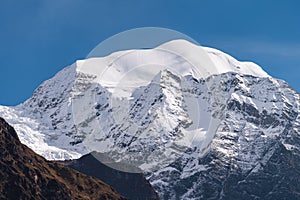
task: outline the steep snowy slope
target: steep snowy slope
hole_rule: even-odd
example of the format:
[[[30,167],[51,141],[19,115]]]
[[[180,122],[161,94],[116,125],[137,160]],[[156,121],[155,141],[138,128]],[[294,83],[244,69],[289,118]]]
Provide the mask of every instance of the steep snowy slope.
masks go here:
[[[95,58],[79,61],[61,71],[51,79],[44,82],[26,102],[15,107],[0,107],[0,115],[16,128],[22,142],[47,159],[64,159],[75,158],[93,151],[105,153],[116,161],[122,161],[140,168],[144,171],[163,199],[199,199],[200,197],[208,199],[231,199],[240,196],[244,198],[271,198],[284,192],[292,197],[299,197],[295,191],[300,188],[296,184],[294,189],[288,186],[291,177],[299,177],[299,164],[294,164],[292,168],[287,163],[294,163],[299,157],[299,95],[283,81],[272,78],[257,65],[249,62],[239,62],[227,54],[211,48],[204,48],[182,40],[176,40],[164,44],[154,49],[140,50],[132,50],[117,52],[102,58]],[[282,179],[272,174],[266,169],[273,167],[273,162],[277,162],[276,166]],[[270,186],[263,191],[249,191],[253,185],[259,188],[260,184]],[[284,173],[281,169],[289,169],[289,173]],[[256,182],[257,176],[265,178]],[[277,153],[287,156],[278,157]],[[271,182],[270,176],[276,181]],[[286,189],[275,189],[281,187]]]
[[[166,168],[157,171],[149,175],[150,181],[159,192],[164,199],[291,199],[300,199],[299,192],[300,186],[296,180],[299,178],[300,157],[299,110],[299,95],[288,86],[285,82],[271,78],[258,78],[253,76],[230,73],[212,76],[205,81],[211,82],[209,91],[211,91],[207,98],[213,100],[210,107],[214,115],[221,120],[217,132],[210,145],[210,151],[203,157],[199,156],[199,149],[188,151],[181,157]],[[227,101],[223,101],[221,97],[225,97]]]
[[[62,70],[51,79],[43,83],[35,92],[32,97],[23,104],[13,108],[1,107],[0,113],[2,117],[6,118],[19,131],[21,141],[26,144],[40,154],[49,159],[54,159],[77,158],[82,154],[89,153],[91,149],[87,149],[86,145],[81,144],[83,137],[87,137],[86,131],[90,132],[93,130],[83,130],[77,131],[76,128],[86,129],[82,127],[77,127],[77,125],[83,123],[86,119],[90,119],[95,113],[95,105],[98,108],[101,104],[109,106],[109,102],[116,104],[124,104],[124,102],[111,101],[110,96],[117,96],[130,97],[135,89],[143,91],[139,87],[149,84],[160,71],[171,67],[175,72],[181,76],[191,75],[195,78],[205,78],[213,74],[224,73],[230,71],[245,74],[250,74],[261,77],[269,76],[264,72],[256,64],[239,62],[230,56],[216,50],[209,48],[203,48],[183,40],[175,40],[162,45],[153,50],[132,50],[113,53],[112,55],[102,58],[93,58],[86,60],[78,61],[72,65]],[[105,127],[114,122],[110,120],[115,118],[115,113],[113,117],[109,117],[111,114],[105,110],[101,112],[104,122],[104,127],[101,126],[106,132],[110,130]],[[194,114],[190,112],[189,116],[197,117],[198,113]],[[93,126],[98,126],[98,120],[94,120],[96,124]],[[94,142],[94,135],[89,142]],[[144,112],[150,109],[145,107]],[[92,146],[88,141],[87,146]],[[130,104],[125,101],[125,105]]]

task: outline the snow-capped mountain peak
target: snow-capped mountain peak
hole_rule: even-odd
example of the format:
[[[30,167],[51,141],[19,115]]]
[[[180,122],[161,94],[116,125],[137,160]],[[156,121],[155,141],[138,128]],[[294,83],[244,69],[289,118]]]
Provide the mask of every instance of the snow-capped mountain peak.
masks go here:
[[[161,45],[153,49],[138,49],[116,52],[105,57],[91,58],[77,62],[59,72],[52,78],[44,82],[26,102],[15,107],[0,107],[0,116],[6,119],[17,131],[22,142],[44,157],[55,160],[75,158],[93,151],[104,153],[117,161],[125,162],[140,168],[144,171],[163,199],[194,199],[198,197],[216,199],[235,197],[235,192],[249,190],[251,181],[259,175],[277,178],[263,171],[268,167],[275,169],[274,162],[281,162],[285,157],[278,156],[283,154],[292,159],[298,159],[300,146],[299,94],[292,89],[283,81],[272,78],[257,65],[250,62],[241,62],[222,52],[211,48],[202,47],[183,40],[174,40]],[[278,169],[277,173],[290,178],[289,174],[285,174]],[[285,168],[294,171],[285,165],[287,161],[279,164]],[[268,191],[271,196],[277,192],[269,188]],[[250,195],[246,192],[241,195],[247,199]],[[273,184],[274,189],[281,184]],[[233,183],[228,186],[228,180]]]
[[[119,82],[123,75],[129,71],[134,67],[138,67],[135,72],[129,75],[138,83],[144,80],[150,80],[161,70],[167,67],[174,69],[179,74],[183,76],[187,75],[191,75],[197,78],[206,78],[211,75],[229,72],[233,72],[241,74],[257,76],[258,77],[269,77],[269,75],[259,66],[251,62],[240,62],[227,54],[212,48],[199,46],[185,40],[172,40],[153,49],[143,49],[119,51],[105,57],[90,58],[76,62],[77,67],[77,71],[88,74],[92,74],[101,77],[101,81],[111,83]]]

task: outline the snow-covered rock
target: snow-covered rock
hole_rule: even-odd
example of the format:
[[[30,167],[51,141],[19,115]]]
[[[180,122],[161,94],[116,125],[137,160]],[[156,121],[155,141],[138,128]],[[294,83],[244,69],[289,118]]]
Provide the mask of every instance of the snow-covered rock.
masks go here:
[[[284,82],[271,77],[256,64],[249,62],[240,62],[225,53],[211,48],[201,47],[183,40],[176,40],[161,45],[153,49],[120,51],[103,58],[95,58],[79,61],[57,73],[54,77],[44,82],[26,102],[15,107],[0,107],[0,115],[16,128],[21,142],[27,145],[45,158],[55,160],[77,158],[92,151],[106,153],[117,161],[126,162],[141,168],[147,175],[152,184],[163,199],[233,199],[239,197],[243,199],[268,198],[279,196],[284,191],[292,197],[298,197],[286,180],[299,176],[299,162],[292,170],[287,163],[299,159],[300,139],[299,95]],[[264,190],[252,191],[251,187],[267,183],[268,187]],[[254,183],[258,176],[272,177],[275,181],[269,183],[265,178]],[[267,170],[274,170],[284,178],[282,180]],[[284,175],[282,168],[291,170]]]

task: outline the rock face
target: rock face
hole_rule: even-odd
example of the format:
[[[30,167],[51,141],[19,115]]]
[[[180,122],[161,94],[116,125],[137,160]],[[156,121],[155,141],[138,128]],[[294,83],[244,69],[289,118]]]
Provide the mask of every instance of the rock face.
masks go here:
[[[78,158],[95,150],[105,153],[111,153],[110,157],[126,160],[130,163],[143,169],[147,178],[162,199],[300,199],[299,172],[300,138],[300,97],[286,82],[271,77],[255,64],[237,61],[232,57],[214,49],[204,48],[212,62],[203,63],[197,46],[185,43],[171,42],[171,51],[179,50],[201,70],[202,65],[207,72],[212,68],[207,64],[214,63],[214,68],[203,77],[195,76],[192,70],[186,70],[184,60],[173,54],[169,55],[164,52],[163,56],[151,50],[129,51],[137,54],[122,60],[122,51],[104,58],[95,58],[76,63],[62,70],[52,78],[44,82],[34,93],[32,97],[22,104],[15,107],[0,107],[0,115],[14,125],[22,142],[44,157],[55,160]],[[119,77],[123,77],[122,72],[137,63],[147,61],[163,61],[167,65],[177,68],[181,73],[177,73],[171,70],[160,70],[153,79],[143,85],[133,84],[126,88],[122,83],[113,83]],[[144,74],[136,73],[134,77],[142,81]],[[103,79],[102,72],[109,71]],[[124,93],[125,97],[117,96]],[[170,151],[164,151],[168,146]],[[135,80],[131,76],[127,79]],[[149,74],[149,69],[145,74]]]
[[[24,145],[20,143],[17,134],[14,129],[10,126],[0,117],[0,150],[1,154],[0,161],[0,199],[67,199],[79,199],[120,200],[126,199],[121,196],[109,186],[102,182],[96,179],[67,168],[60,165],[54,162],[47,161]]]
[[[150,181],[163,199],[300,199],[300,185],[298,180],[300,176],[300,162],[299,103],[299,95],[288,86],[285,82],[270,78],[260,78],[230,73],[211,77],[205,81],[216,80],[208,84],[213,95],[208,98],[212,100],[213,114],[221,120],[216,134],[211,142],[209,152],[204,156],[200,158],[197,150],[187,151],[185,155],[177,160],[166,168],[158,171],[149,176]]]
[[[62,161],[63,165],[74,169],[83,173],[97,178],[103,181],[113,187],[118,193],[127,198],[133,200],[158,200],[159,198],[157,194],[142,173],[128,173],[121,171],[119,171],[108,166],[112,164],[107,162],[113,162],[108,159],[104,158],[104,156],[96,152],[92,152],[91,154],[85,155],[80,158],[76,160],[66,161]],[[103,160],[104,164],[98,160]]]

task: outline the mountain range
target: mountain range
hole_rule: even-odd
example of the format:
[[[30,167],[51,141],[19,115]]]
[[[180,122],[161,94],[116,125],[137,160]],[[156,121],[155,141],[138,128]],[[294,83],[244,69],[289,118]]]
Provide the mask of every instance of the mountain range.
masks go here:
[[[124,166],[133,166],[119,169],[128,173],[138,173],[142,171],[161,199],[300,199],[299,167],[300,139],[299,94],[284,81],[271,77],[259,66],[251,62],[241,62],[218,50],[199,46],[183,40],[174,40],[152,49],[129,50],[117,52],[105,57],[92,58],[78,61],[59,72],[52,78],[41,84],[27,101],[15,107],[0,106],[0,115],[15,128],[22,143],[26,145],[38,154],[49,160],[73,160],[92,152],[98,152]],[[77,169],[74,163],[71,167]]]

